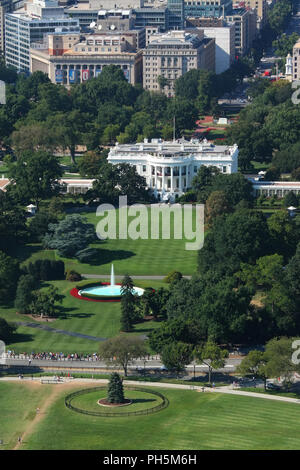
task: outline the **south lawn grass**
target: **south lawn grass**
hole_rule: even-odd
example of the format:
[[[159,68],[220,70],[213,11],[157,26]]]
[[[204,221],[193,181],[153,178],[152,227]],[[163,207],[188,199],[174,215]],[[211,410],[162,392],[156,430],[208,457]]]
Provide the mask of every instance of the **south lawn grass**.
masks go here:
[[[65,407],[64,398],[67,392],[62,390],[59,398],[51,406],[43,419],[32,429],[32,434],[28,435],[21,448],[33,450],[103,450],[172,449],[248,449],[299,449],[300,445],[300,407],[296,404],[277,402],[251,397],[235,396],[216,393],[199,393],[195,391],[181,390],[159,389],[170,401],[169,407],[159,412],[147,416],[112,418],[93,417],[73,412]],[[6,408],[7,399],[11,403],[17,384],[10,384],[11,395],[0,393],[0,410]],[[20,400],[16,405],[15,413],[21,407],[23,414],[29,405]],[[12,424],[6,423],[8,427],[12,430]],[[7,413],[5,422],[11,417]]]
[[[63,295],[63,301],[61,307],[61,316],[56,320],[49,322],[37,322],[43,325],[50,327],[101,338],[108,338],[117,335],[120,330],[120,322],[121,308],[119,302],[95,302],[80,300],[70,295],[70,290],[78,283],[73,283],[66,281],[52,281],[51,283],[58,288],[60,294]],[[24,326],[18,326],[13,342],[7,345],[11,349],[18,353],[27,352],[37,352],[48,351],[70,353],[92,353],[97,352],[99,346],[99,342],[95,341]],[[14,307],[6,308],[0,305],[0,316],[11,322],[18,321],[35,322],[32,318],[25,315],[17,315]],[[132,334],[146,335],[154,328],[159,327],[160,323],[155,321],[145,321],[135,325]],[[169,286],[161,281],[146,281],[142,280],[135,283],[138,286],[143,287],[150,286],[156,289],[162,286]],[[84,284],[92,282],[100,282],[99,280],[92,279],[80,283]],[[45,288],[50,283],[44,283]]]
[[[17,252],[19,259],[26,264],[39,258],[62,259],[65,263],[66,269],[72,269],[84,274],[105,274],[109,275],[111,267],[111,263],[114,263],[115,275],[123,275],[127,273],[130,275],[165,275],[174,270],[180,271],[185,275],[191,275],[196,271],[197,261],[197,250],[187,250],[185,246],[186,242],[192,241],[185,238],[181,239],[174,239],[173,223],[171,223],[170,239],[162,239],[161,233],[159,239],[140,239],[134,240],[130,238],[125,239],[115,238],[117,239],[98,240],[90,246],[98,249],[98,254],[92,264],[80,263],[78,260],[69,258],[60,258],[57,253],[51,250],[43,250],[41,245],[37,244],[32,244]],[[81,216],[86,218],[88,222],[94,224],[96,231],[96,227],[101,218],[96,216],[96,207],[94,212],[80,212]],[[194,209],[193,214],[193,220],[195,224],[196,211]],[[117,216],[117,237],[119,229]],[[149,228],[151,220],[149,216]],[[147,213],[151,214],[149,208]]]

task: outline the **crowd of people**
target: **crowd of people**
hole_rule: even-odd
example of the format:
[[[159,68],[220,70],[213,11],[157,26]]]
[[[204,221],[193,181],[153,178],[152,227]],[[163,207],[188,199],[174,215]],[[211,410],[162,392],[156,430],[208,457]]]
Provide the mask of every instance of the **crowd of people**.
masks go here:
[[[7,350],[6,353],[7,358],[12,359],[28,360],[30,365],[32,360],[44,360],[67,361],[98,361],[101,359],[97,353],[87,354],[80,354],[76,353],[68,354],[60,352],[42,352],[34,353],[36,352],[26,353],[27,352],[21,353],[17,353],[13,350]],[[151,356],[149,355],[145,358],[141,358],[141,360],[158,360],[160,356]]]

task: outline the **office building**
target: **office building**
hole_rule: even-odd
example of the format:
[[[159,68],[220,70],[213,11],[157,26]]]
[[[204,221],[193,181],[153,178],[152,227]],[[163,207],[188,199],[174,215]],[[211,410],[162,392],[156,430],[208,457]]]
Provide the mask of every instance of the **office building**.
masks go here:
[[[235,27],[234,23],[227,23],[222,19],[211,19],[211,22],[203,21],[208,19],[202,18],[189,18],[186,24],[190,27],[195,27],[203,31],[205,37],[211,38],[215,39],[215,72],[218,74],[223,72],[229,68],[234,61],[235,51]]]
[[[225,16],[226,22],[233,23],[235,24],[235,56],[242,56],[247,53],[251,46],[253,41],[257,34],[256,22],[257,15],[255,10],[237,9],[233,9],[229,14]]]
[[[185,18],[192,17],[213,17],[218,18],[223,17],[228,14],[232,7],[232,0],[216,0],[210,1],[188,0],[184,0],[184,14]]]
[[[69,86],[76,83],[81,83],[99,75],[105,66],[112,64],[119,66],[122,70],[126,79],[133,85],[142,81],[142,51],[132,52],[132,44],[126,40],[126,34],[119,33],[113,34],[103,33],[101,34],[88,34],[82,39],[78,33],[74,35],[68,34],[51,34],[46,37],[43,43],[33,44],[30,53],[30,71],[34,72],[38,70],[42,71],[47,74],[52,82]]]
[[[149,45],[143,50],[143,85],[145,89],[157,91],[160,89],[170,97],[174,95],[174,88],[175,80],[191,69],[205,69],[208,63],[211,63],[211,70],[214,71],[214,47],[209,48],[204,38],[203,32],[196,30],[194,34],[183,31],[171,31],[161,34],[153,34],[150,38]],[[208,53],[211,57],[211,62],[205,55]],[[211,40],[213,45],[215,40]],[[166,84],[162,85],[163,81]]]
[[[267,19],[267,1],[265,0],[245,0],[244,5],[246,7],[251,9],[255,9],[257,14],[257,29],[261,29],[266,23]]]
[[[6,13],[10,13],[24,6],[24,0],[0,0],[0,49],[4,54],[5,48],[5,15]]]
[[[33,0],[33,2],[26,2],[23,8],[11,13],[6,14],[5,19],[5,58],[7,66],[13,66],[19,71],[30,72],[30,60],[29,55],[30,45],[34,42],[43,40],[44,35],[54,32],[62,32],[79,33],[79,25],[78,20],[68,18],[64,14],[64,7],[58,6],[58,2],[54,0]]]
[[[168,16],[168,29],[176,29],[174,30],[184,29],[184,21],[185,17],[184,12],[184,0],[168,0],[167,4]]]

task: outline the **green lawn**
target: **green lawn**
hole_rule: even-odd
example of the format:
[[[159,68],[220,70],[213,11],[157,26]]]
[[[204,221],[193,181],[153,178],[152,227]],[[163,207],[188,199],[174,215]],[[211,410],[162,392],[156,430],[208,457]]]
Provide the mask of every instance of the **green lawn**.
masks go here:
[[[299,449],[300,445],[300,407],[296,404],[274,402],[263,399],[212,393],[199,393],[195,391],[159,389],[170,401],[169,407],[160,412],[148,416],[113,418],[104,418],[88,416],[73,412],[64,406],[65,391],[50,407],[43,420],[39,422],[22,446],[23,449],[38,450],[49,450],[72,449],[80,450],[121,449],[126,450],[147,449],[182,449],[248,449]],[[0,409],[5,408],[7,397],[0,394]],[[10,385],[12,392],[17,385]],[[17,402],[21,408],[23,402]]]
[[[0,412],[1,418],[0,435],[0,439],[3,440],[3,445],[0,446],[0,450],[7,450],[13,448],[17,442],[18,436],[21,436],[36,416],[36,408],[41,406],[41,404],[47,397],[51,391],[51,385],[41,386],[29,383],[23,383],[17,384],[2,382],[0,384]]]
[[[98,390],[72,398],[71,405],[77,408],[93,412],[113,413],[123,413],[139,411],[149,409],[158,406],[163,402],[162,398],[155,395],[140,391],[130,390],[124,390],[124,394],[125,398],[131,400],[132,403],[121,408],[119,407],[103,407],[98,404],[98,399],[103,399],[107,397],[107,387],[104,387],[103,390]]]
[[[114,336],[119,333],[120,327],[120,303],[116,302],[95,302],[79,300],[70,295],[70,290],[77,284],[66,281],[53,281],[52,284],[58,287],[60,293],[64,296],[61,308],[61,317],[48,323],[40,322],[40,324],[72,332],[85,334],[102,338],[106,338]],[[9,344],[9,347],[17,352],[31,352],[50,351],[70,353],[92,353],[98,350],[99,343],[96,341],[50,332],[40,329],[23,326],[18,326],[13,343]],[[19,321],[34,322],[33,319],[24,315],[16,315],[14,307],[6,308],[0,305],[0,316],[9,321]],[[136,324],[132,334],[147,334],[154,328],[159,327],[159,322],[151,321]],[[141,287],[149,286],[156,288],[168,285],[160,281],[141,281],[134,283]],[[93,279],[82,283],[93,282]]]
[[[74,269],[83,274],[105,274],[109,275],[112,261],[114,265],[116,275],[123,275],[127,273],[131,275],[165,275],[174,269],[179,271],[186,275],[191,275],[196,271],[197,261],[197,250],[186,250],[185,245],[188,240],[186,238],[180,239],[174,239],[173,223],[171,223],[170,239],[162,239],[161,233],[159,239],[139,239],[135,240],[131,239],[110,239],[98,241],[91,245],[99,250],[98,255],[93,264],[86,264],[78,262],[77,259],[63,258],[67,269]],[[37,244],[32,244],[21,250],[17,254],[22,261],[27,262],[33,261],[38,258],[45,257],[60,259],[59,256],[50,250],[43,250],[41,246]],[[95,212],[80,213],[85,218],[96,227],[100,219]],[[193,223],[195,223],[196,210],[193,210]],[[149,216],[149,234],[151,233],[150,228],[151,220]],[[119,230],[118,217],[117,218],[117,235]],[[133,219],[129,218],[129,223]]]

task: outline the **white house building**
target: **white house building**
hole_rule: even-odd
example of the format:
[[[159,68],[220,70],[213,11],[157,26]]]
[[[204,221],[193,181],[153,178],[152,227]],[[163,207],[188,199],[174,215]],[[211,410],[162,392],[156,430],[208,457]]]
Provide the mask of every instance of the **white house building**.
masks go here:
[[[128,163],[135,166],[137,173],[145,177],[148,187],[153,189],[155,195],[163,200],[168,200],[175,201],[176,195],[181,196],[187,189],[191,187],[192,180],[197,173],[201,165],[212,166],[216,166],[223,173],[229,174],[237,172],[238,168],[238,148],[236,144],[234,146],[214,145],[206,141],[200,141],[196,139],[189,141],[183,139],[170,142],[159,139],[152,139],[150,143],[146,138],[143,143],[124,144],[122,145],[116,143],[115,147],[110,150],[107,161],[113,164]]]
[[[247,178],[252,182],[254,194],[257,198],[261,195],[265,195],[267,197],[277,196],[278,198],[282,198],[290,192],[294,192],[296,195],[300,195],[300,182],[278,181],[267,181],[263,180],[261,181],[257,181],[252,178]]]

